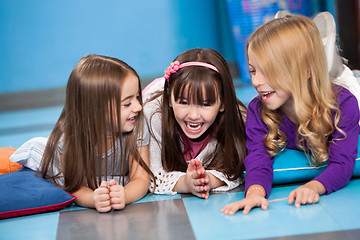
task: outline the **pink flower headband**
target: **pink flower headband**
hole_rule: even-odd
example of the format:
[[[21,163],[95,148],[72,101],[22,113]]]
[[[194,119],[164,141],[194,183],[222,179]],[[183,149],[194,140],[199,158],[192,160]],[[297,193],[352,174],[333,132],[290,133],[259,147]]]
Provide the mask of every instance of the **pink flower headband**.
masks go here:
[[[199,66],[206,67],[215,71],[219,73],[218,69],[214,66],[210,64],[202,62],[187,62],[180,64],[179,61],[173,61],[175,62],[171,62],[170,66],[164,71],[164,77],[167,81],[168,80],[171,74],[176,72],[181,68],[188,66]]]

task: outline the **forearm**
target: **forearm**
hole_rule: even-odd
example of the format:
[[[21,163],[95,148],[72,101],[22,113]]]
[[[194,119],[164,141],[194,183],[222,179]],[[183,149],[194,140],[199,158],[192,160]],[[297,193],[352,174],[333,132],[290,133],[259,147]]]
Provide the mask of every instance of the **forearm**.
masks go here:
[[[73,195],[77,197],[77,198],[75,202],[78,205],[89,208],[95,208],[95,205],[93,197],[94,191],[91,189],[87,187],[83,186],[78,190],[77,191],[72,193]]]
[[[124,187],[125,195],[125,204],[128,204],[138,200],[145,196],[146,192],[147,193],[149,185],[149,177],[148,179],[142,178],[139,178],[132,180]]]
[[[189,193],[190,191],[190,190],[186,183],[185,179],[186,175],[184,175],[180,177],[174,187],[172,191],[180,193]]]
[[[212,174],[210,173],[208,173],[209,179],[210,184],[209,182],[209,184],[211,189],[214,189],[219,187],[225,185],[225,182],[221,180]]]

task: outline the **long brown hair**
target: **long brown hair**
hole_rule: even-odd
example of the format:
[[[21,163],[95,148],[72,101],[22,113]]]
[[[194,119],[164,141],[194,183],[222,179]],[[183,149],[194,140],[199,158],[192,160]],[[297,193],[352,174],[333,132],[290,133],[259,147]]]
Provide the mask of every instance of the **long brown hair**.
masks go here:
[[[317,28],[311,19],[298,15],[293,15],[283,18],[275,19],[261,26],[248,38],[246,46],[246,55],[250,46],[262,71],[265,75],[270,85],[274,88],[283,90],[291,95],[294,105],[294,111],[299,125],[297,129],[298,140],[297,145],[306,152],[310,149],[312,156],[312,164],[317,165],[328,160],[328,138],[330,134],[337,130],[346,135],[338,126],[341,113],[338,107],[336,93],[328,76],[326,59],[321,38]],[[262,113],[262,118],[268,129],[268,133],[264,140],[265,145],[269,154],[273,156],[286,147],[286,135],[278,129],[281,121],[281,111],[277,110],[272,111],[264,106]]]
[[[138,99],[141,105],[141,84],[138,76],[134,69],[121,60],[115,58],[97,55],[86,55],[79,61],[71,73],[67,84],[65,105],[59,118],[49,138],[42,160],[40,172],[43,177],[48,178],[55,182],[58,177],[52,174],[52,168],[58,164],[55,160],[58,156],[57,147],[61,138],[64,144],[61,159],[61,166],[64,179],[64,190],[71,192],[77,191],[82,186],[87,186],[92,189],[96,189],[102,181],[102,173],[114,176],[116,158],[112,158],[112,173],[107,173],[107,154],[105,154],[105,163],[101,162],[103,152],[112,146],[113,156],[116,156],[115,140],[120,138],[120,149],[121,153],[120,166],[120,176],[125,177],[125,164],[127,156],[126,151],[132,157],[154,178],[150,170],[138,153],[136,139],[142,131],[143,114],[141,110],[137,116],[135,130],[129,133],[121,133],[121,117],[121,90],[125,79],[130,76],[134,76],[138,79],[139,95]],[[122,141],[121,134],[125,134],[125,141]],[[111,138],[110,147],[107,140]]]
[[[218,141],[214,152],[208,155],[203,163],[206,169],[213,169],[225,173],[229,180],[234,180],[240,177],[244,168],[243,161],[247,153],[246,148],[245,127],[243,115],[247,108],[236,98],[233,82],[228,65],[224,58],[216,51],[212,49],[204,49],[199,48],[186,51],[182,53],[174,60],[183,63],[194,61],[208,63],[214,66],[218,69],[219,73],[204,67],[191,66],[182,68],[175,73],[171,74],[169,80],[165,82],[161,108],[162,120],[162,152],[161,154],[163,167],[168,171],[186,171],[187,165],[182,152],[181,142],[178,128],[178,124],[174,116],[173,110],[169,105],[172,93],[176,101],[185,95],[191,96],[189,100],[193,104],[201,104],[205,95],[209,104],[215,103],[218,97],[225,109],[223,112],[219,112],[213,125],[214,129],[210,134]]]

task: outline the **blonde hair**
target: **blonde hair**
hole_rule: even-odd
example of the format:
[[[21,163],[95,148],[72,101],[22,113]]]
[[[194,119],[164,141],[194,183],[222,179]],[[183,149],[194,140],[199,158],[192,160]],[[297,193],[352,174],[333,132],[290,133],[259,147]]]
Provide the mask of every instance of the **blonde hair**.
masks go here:
[[[290,94],[294,104],[294,111],[298,122],[297,137],[297,145],[305,151],[310,150],[312,157],[312,164],[317,165],[328,160],[328,137],[336,130],[340,131],[346,138],[345,134],[338,126],[340,115],[340,111],[338,107],[336,94],[328,77],[327,65],[321,37],[316,26],[308,17],[294,15],[283,18],[275,19],[261,26],[248,38],[246,46],[246,55],[250,47],[262,71],[265,75],[269,84],[276,89],[280,89]],[[279,126],[281,119],[281,112],[278,110],[270,110],[264,105],[262,112],[262,118],[268,129],[268,133],[264,139],[264,143],[267,148],[268,153],[273,156],[284,149],[287,140],[285,134],[279,130]]]

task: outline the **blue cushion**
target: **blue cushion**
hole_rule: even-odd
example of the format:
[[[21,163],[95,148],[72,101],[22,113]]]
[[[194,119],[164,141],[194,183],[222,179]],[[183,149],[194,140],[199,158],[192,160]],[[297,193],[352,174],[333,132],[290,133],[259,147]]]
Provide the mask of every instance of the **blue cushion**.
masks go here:
[[[35,175],[33,170],[24,167],[15,172],[0,175],[0,219],[19,216],[52,211],[59,210],[75,201],[76,197],[70,194],[58,187],[50,181]]]
[[[287,149],[275,156],[273,164],[273,184],[282,184],[291,183],[310,180],[316,177],[326,169],[327,165],[316,167],[310,166],[309,161],[303,151]],[[356,177],[360,177],[360,153],[358,152],[355,165],[353,176]],[[358,149],[360,148],[360,140],[359,142]]]

